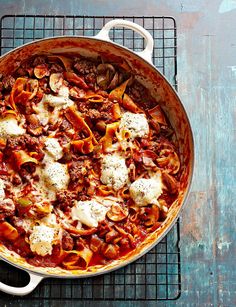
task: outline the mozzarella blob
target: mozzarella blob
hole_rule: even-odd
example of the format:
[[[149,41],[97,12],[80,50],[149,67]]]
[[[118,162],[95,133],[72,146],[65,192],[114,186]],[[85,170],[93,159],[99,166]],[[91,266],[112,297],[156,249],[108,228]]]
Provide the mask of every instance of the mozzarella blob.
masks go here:
[[[25,129],[24,129],[18,125],[17,120],[13,117],[7,117],[0,120],[0,137],[5,139],[6,138],[10,136],[11,137],[15,137],[21,135],[22,135],[25,133]]]
[[[97,227],[99,222],[105,219],[106,214],[110,207],[106,207],[99,203],[93,200],[89,200],[87,201],[78,201],[76,205],[72,208],[71,212],[71,216],[73,220],[77,220],[89,227]]]
[[[162,182],[160,177],[161,176],[149,179],[142,178],[138,179],[132,183],[129,189],[131,197],[138,206],[146,206],[150,204],[157,204],[158,206],[158,198],[162,193]]]
[[[52,247],[55,234],[55,229],[44,225],[33,226],[33,231],[29,237],[30,245],[31,250],[39,255],[44,256],[48,255],[47,254],[51,255],[52,251]]]
[[[102,183],[114,189],[114,190],[118,190],[124,186],[127,183],[128,179],[128,170],[126,166],[125,159],[117,154],[112,154],[114,155],[107,155],[102,159],[101,170],[101,178]]]
[[[58,190],[67,189],[70,179],[70,177],[68,171],[67,165],[62,164],[58,162],[56,162],[49,160],[47,162],[43,171],[44,177],[48,185],[56,190]]]
[[[149,127],[147,119],[145,115],[146,114],[137,114],[129,112],[125,112],[121,118],[120,125],[120,129],[121,131],[124,130],[129,132],[131,140],[137,137],[144,137],[148,135],[149,131]]]
[[[46,149],[47,151],[56,161],[63,157],[63,150],[58,141],[56,138],[47,138],[47,140],[45,142]]]

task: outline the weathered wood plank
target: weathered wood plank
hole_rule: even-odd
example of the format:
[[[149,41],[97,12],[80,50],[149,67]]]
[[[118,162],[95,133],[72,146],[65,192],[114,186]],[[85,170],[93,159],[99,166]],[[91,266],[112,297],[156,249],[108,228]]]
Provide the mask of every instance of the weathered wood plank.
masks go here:
[[[178,27],[178,69],[179,91],[189,114],[195,137],[196,155],[195,175],[189,201],[182,214],[181,235],[182,277],[183,294],[177,302],[169,303],[151,303],[137,302],[134,306],[170,306],[176,304],[180,306],[236,306],[236,280],[235,259],[236,251],[235,222],[236,208],[235,204],[236,152],[235,122],[236,118],[236,51],[235,25],[236,15],[234,1],[188,1],[157,0],[148,2],[142,1],[97,1],[93,0],[77,1],[51,0],[43,4],[39,1],[15,0],[10,1],[0,0],[1,15],[12,13],[53,14],[118,15],[172,15],[176,18]],[[88,306],[87,302],[76,304],[72,302],[45,302],[44,306]],[[103,306],[133,306],[133,302],[123,303],[119,302],[115,303],[105,302],[90,305]],[[19,300],[16,306],[40,306],[43,302],[23,304]],[[7,306],[15,306],[8,301]]]

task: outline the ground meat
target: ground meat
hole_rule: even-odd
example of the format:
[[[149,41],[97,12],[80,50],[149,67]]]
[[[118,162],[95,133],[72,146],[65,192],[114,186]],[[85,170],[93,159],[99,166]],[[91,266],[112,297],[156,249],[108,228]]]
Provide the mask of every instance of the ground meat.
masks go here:
[[[80,61],[76,61],[76,62],[74,65],[75,70],[79,73],[80,76],[83,76],[86,83],[89,87],[94,89],[95,88],[97,75],[96,74],[96,67],[93,62],[86,60],[78,60]]]
[[[91,170],[91,161],[87,159],[86,159],[82,161],[73,161],[69,169],[69,171],[70,177],[72,181],[76,181],[80,178],[86,176],[87,173],[90,168]]]
[[[68,232],[64,230],[63,229],[62,238],[62,248],[67,251],[69,251],[73,249],[74,243],[72,238]]]
[[[146,109],[150,109],[154,107],[156,105],[156,101],[151,97],[147,89],[139,83],[135,81],[134,81],[132,85],[133,86],[128,87],[127,92],[127,93],[133,100],[138,106],[142,106],[142,108]]]
[[[4,77],[2,81],[2,83],[5,89],[10,90],[13,86],[15,82],[15,79],[11,76],[9,76],[11,75]]]
[[[64,208],[72,207],[76,198],[76,193],[71,191],[65,190],[60,190],[62,191],[58,191],[56,195],[57,200],[57,204],[59,205],[61,209],[66,209]]]
[[[141,84],[134,81],[131,87],[130,86],[127,90],[128,93],[135,102],[141,101],[142,98],[145,97],[147,91]]]
[[[79,61],[75,63],[74,68],[80,73],[78,74],[85,75],[90,73],[94,73],[96,72],[96,68],[94,64],[90,61],[86,60],[82,60],[80,59]]]
[[[99,117],[107,122],[110,121],[112,121],[112,115],[106,112],[101,112],[101,117]]]
[[[22,166],[22,168],[24,168],[27,172],[31,174],[35,172],[36,171],[36,167],[35,163],[29,162],[28,163],[24,163]]]
[[[30,136],[29,134],[25,134],[25,135],[13,138],[8,138],[6,146],[4,152],[5,155],[11,155],[13,150],[25,150],[25,149],[29,152],[34,151],[32,152],[37,152],[40,156],[40,161],[44,156],[44,154],[41,148],[40,149],[39,139],[35,137]]]
[[[92,72],[92,73],[87,74],[85,77],[85,82],[92,88],[94,88],[96,84],[96,80],[97,78],[96,74]]]
[[[11,181],[13,185],[17,186],[21,184],[22,182],[21,178],[18,174],[14,174]]]
[[[68,130],[72,128],[72,126],[69,121],[68,121],[65,119],[64,118],[60,126],[60,131],[64,131]]]
[[[25,143],[24,136],[19,136],[21,137],[9,138],[8,138],[6,146],[6,150],[8,151],[9,150],[11,154],[11,150],[15,150],[18,149],[23,148],[25,147]]]
[[[58,64],[57,63],[53,63],[50,68],[50,74],[55,73],[59,73],[63,72],[63,68]]]
[[[109,101],[110,100],[105,100],[102,104],[100,110],[101,111],[106,111],[110,110],[113,105],[113,102]]]
[[[16,73],[17,75],[17,76],[21,77],[22,76],[27,76],[28,74],[27,70],[22,67],[19,67]]]
[[[91,199],[92,198],[88,196],[83,193],[79,193],[77,197],[77,200],[82,201],[86,201]]]
[[[101,114],[98,110],[94,109],[89,109],[87,113],[88,116],[92,119],[100,119],[101,118]]]
[[[106,221],[101,221],[103,222],[100,222],[98,226],[98,230],[97,233],[100,238],[104,238],[107,233],[112,230],[112,229]]]
[[[15,213],[15,206],[14,202],[10,199],[5,199],[0,202],[0,220],[4,220],[7,217],[13,216]]]
[[[130,243],[128,238],[125,238],[121,239],[121,241],[119,243],[122,248],[127,250],[127,249],[131,248]]]
[[[90,249],[94,252],[98,252],[100,248],[104,242],[103,240],[99,238],[95,233],[94,235],[92,235],[90,242]]]
[[[39,139],[35,137],[30,136],[29,134],[24,134],[26,135],[22,136],[24,139],[24,140],[26,147],[29,151],[33,151],[40,152]]]
[[[32,65],[33,63],[33,66],[41,65],[46,63],[46,57],[42,56],[36,56],[38,57],[34,57],[36,58],[34,59]]]
[[[105,237],[105,241],[108,243],[112,242],[113,240],[119,236],[119,233],[113,229],[112,230],[107,233],[106,233]]]
[[[89,107],[87,103],[85,102],[78,102],[77,105],[79,111],[83,113],[87,113],[89,109]]]

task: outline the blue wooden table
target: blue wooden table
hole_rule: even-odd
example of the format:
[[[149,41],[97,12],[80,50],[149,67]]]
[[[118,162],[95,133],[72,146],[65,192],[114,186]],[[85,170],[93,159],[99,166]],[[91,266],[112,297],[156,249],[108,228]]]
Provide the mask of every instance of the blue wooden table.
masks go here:
[[[236,46],[236,2],[232,0],[197,1],[189,0],[175,1],[171,0],[133,1],[118,1],[88,0],[84,1],[60,0],[43,1],[14,0],[8,1],[0,0],[0,14],[52,14],[85,15],[107,15],[172,16],[177,20],[178,36],[178,89],[190,119],[194,134],[196,159],[194,179],[187,205],[181,215],[181,242],[182,292],[180,299],[171,303],[155,303],[135,302],[135,306],[169,306],[173,305],[186,306],[236,306],[236,158]],[[50,302],[29,302],[28,306],[78,306],[72,302]],[[95,302],[95,306],[133,306],[133,302]],[[0,302],[0,306],[27,306],[21,301]],[[89,302],[81,302],[79,306],[87,306]]]

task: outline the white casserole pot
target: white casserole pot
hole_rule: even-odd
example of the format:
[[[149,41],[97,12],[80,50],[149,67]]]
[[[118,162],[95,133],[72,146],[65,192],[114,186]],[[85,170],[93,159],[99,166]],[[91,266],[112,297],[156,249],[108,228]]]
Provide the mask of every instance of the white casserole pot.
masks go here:
[[[49,268],[35,267],[29,264],[22,258],[14,252],[10,251],[4,246],[0,244],[0,258],[15,266],[28,272],[30,276],[30,280],[28,285],[22,288],[12,287],[0,282],[0,290],[10,294],[19,295],[25,295],[31,292],[39,283],[42,279],[50,277],[63,278],[82,278],[107,273],[113,270],[118,269],[136,260],[151,249],[164,237],[174,224],[183,206],[188,192],[192,177],[194,154],[192,133],[189,121],[183,106],[176,92],[166,79],[152,64],[153,39],[149,32],[137,24],[123,20],[114,20],[107,23],[95,37],[68,36],[56,37],[38,40],[24,45],[13,50],[0,57],[0,73],[7,74],[15,70],[16,62],[22,61],[36,54],[49,53],[53,54],[72,53],[88,57],[96,57],[101,56],[111,62],[119,62],[125,59],[132,69],[137,78],[137,80],[145,86],[160,105],[169,119],[171,124],[175,131],[179,144],[181,167],[180,192],[178,198],[173,204],[163,225],[147,237],[137,248],[126,255],[103,266],[99,265],[89,267],[85,270],[80,270],[68,271],[61,268]],[[145,44],[144,50],[140,52],[134,52],[111,41],[109,37],[109,30],[114,27],[123,27],[131,29],[138,33],[144,38]]]

